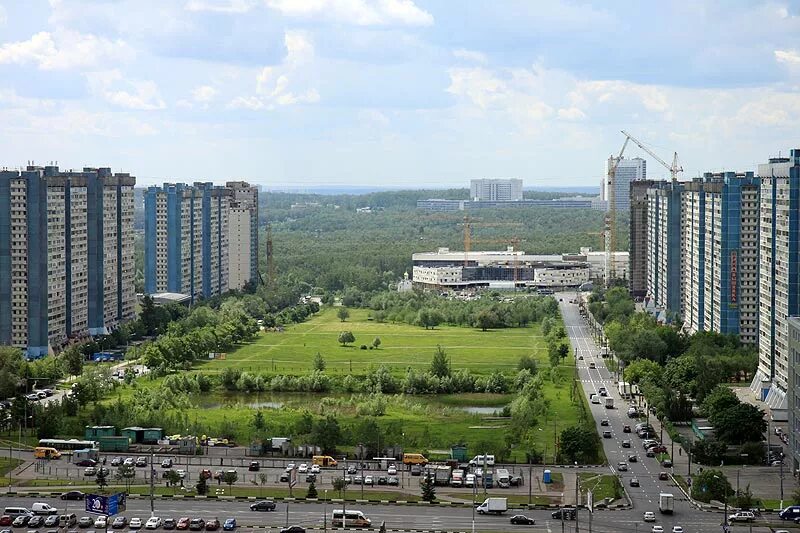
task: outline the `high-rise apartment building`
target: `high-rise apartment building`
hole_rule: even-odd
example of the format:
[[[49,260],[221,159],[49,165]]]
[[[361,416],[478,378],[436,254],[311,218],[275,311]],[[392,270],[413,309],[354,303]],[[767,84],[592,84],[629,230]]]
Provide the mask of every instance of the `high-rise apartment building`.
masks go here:
[[[683,183],[662,181],[656,183],[647,190],[647,241],[646,250],[647,296],[653,299],[655,306],[663,309],[670,313],[677,314],[681,313],[681,288],[682,256],[681,252],[682,204]]]
[[[610,186],[605,178],[603,182],[604,194],[600,195],[609,203],[612,193],[615,204],[615,209],[619,211],[628,211],[630,208],[630,184],[635,181],[646,179],[647,175],[646,168],[646,161],[641,158],[626,159],[622,158],[617,165],[614,177],[614,184],[613,191],[609,190]],[[608,176],[608,170],[617,158],[613,156],[606,161],[605,176]]]
[[[85,168],[81,171],[60,172],[57,166],[39,167],[29,166],[23,171],[0,171],[0,343],[24,348],[29,357],[41,357],[63,346],[71,339],[108,333],[124,321],[134,318],[135,295],[134,282],[135,275],[133,231],[135,178],[127,174],[112,174],[110,168]]]
[[[167,183],[160,187],[149,187],[145,194],[145,292],[149,294],[168,292],[189,294],[193,302],[195,298],[207,298],[228,291],[229,273],[228,221],[232,192],[229,188],[215,186],[211,183],[196,183],[192,185]]]
[[[512,178],[508,179],[472,179],[470,183],[470,199],[474,201],[519,201],[523,199],[523,191],[522,180],[517,178]]]
[[[788,428],[790,440],[789,445],[789,455],[792,460],[791,471],[796,472],[800,467],[800,318],[790,316],[787,320],[788,328],[789,357],[788,392]]]
[[[657,182],[650,180],[637,180],[630,183],[630,214],[629,237],[630,248],[629,259],[629,288],[631,295],[635,298],[641,298],[647,295],[647,209],[648,203],[647,190]]]
[[[759,241],[759,361],[757,374],[751,387],[770,406],[773,417],[786,415],[787,403],[786,399],[789,371],[789,346],[788,317],[800,315],[800,210],[800,149],[792,149],[789,157],[771,158],[768,163],[759,165],[760,190]]]
[[[691,333],[702,331],[711,331],[728,334],[739,334],[742,342],[755,345],[758,338],[758,214],[759,181],[751,172],[741,173],[725,172],[721,173],[706,173],[703,177],[684,184],[683,200],[682,249],[683,264],[682,313],[684,328]]]
[[[228,234],[229,251],[228,256],[229,280],[228,285],[229,289],[241,290],[248,281],[258,279],[258,228],[259,220],[258,197],[258,188],[252,187],[246,182],[236,181],[226,183],[226,187],[232,190],[232,198],[230,204],[228,227]]]

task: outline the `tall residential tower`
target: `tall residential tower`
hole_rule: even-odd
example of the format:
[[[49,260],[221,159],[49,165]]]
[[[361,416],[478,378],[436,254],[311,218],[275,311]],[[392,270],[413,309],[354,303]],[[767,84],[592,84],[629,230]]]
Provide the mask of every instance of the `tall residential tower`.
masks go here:
[[[241,290],[248,281],[257,281],[259,277],[258,270],[258,232],[259,222],[258,189],[245,182],[237,181],[226,183],[226,187],[232,191],[232,198],[230,204],[228,227],[229,234],[228,238],[229,246],[228,260],[229,276],[228,287],[232,290]]]

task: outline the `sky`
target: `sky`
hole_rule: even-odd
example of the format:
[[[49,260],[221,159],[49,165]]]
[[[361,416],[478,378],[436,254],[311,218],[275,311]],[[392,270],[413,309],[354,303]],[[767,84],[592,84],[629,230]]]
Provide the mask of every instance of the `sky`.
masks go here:
[[[57,161],[60,167],[107,166],[135,175],[140,185],[179,181],[243,179],[267,186],[347,185],[419,188],[465,187],[471,177],[520,177],[528,187],[600,185],[607,156],[620,150],[626,129],[668,162],[677,150],[687,180],[705,171],[751,170],[771,156],[800,146],[800,2],[608,1],[592,3],[546,0],[0,0],[0,165],[11,168]],[[668,177],[667,169],[631,144],[626,155],[647,157],[649,177]]]

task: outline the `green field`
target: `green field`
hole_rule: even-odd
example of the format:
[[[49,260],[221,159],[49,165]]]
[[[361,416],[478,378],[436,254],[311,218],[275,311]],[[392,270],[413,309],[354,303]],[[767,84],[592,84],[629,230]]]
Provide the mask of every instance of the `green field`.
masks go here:
[[[533,355],[546,365],[546,347],[537,324],[524,328],[503,329],[484,332],[476,328],[442,326],[427,331],[421,327],[392,323],[379,323],[368,320],[369,310],[350,309],[351,317],[343,324],[336,316],[336,308],[324,308],[320,313],[305,323],[290,326],[283,332],[262,333],[254,342],[241,347],[221,360],[210,361],[202,366],[203,371],[215,372],[230,367],[253,372],[295,374],[309,372],[314,355],[319,352],[325,360],[328,374],[362,373],[371,365],[385,364],[402,373],[409,365],[422,369],[428,366],[438,344],[448,352],[454,369],[467,368],[475,374],[488,374],[495,370],[514,371],[521,355]],[[352,345],[343,347],[337,342],[338,334],[345,330],[353,333],[357,341]],[[375,337],[382,339],[378,350],[361,350],[360,345],[370,345]]]

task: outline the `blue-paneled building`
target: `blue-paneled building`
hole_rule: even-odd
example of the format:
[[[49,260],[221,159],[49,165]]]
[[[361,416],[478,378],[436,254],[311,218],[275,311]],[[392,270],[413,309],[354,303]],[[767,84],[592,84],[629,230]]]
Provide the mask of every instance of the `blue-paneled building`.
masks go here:
[[[667,317],[680,315],[681,309],[681,298],[682,250],[681,243],[682,201],[683,183],[677,182],[659,181],[647,190],[647,250],[646,254],[647,266],[647,297],[658,308],[664,310]]]

